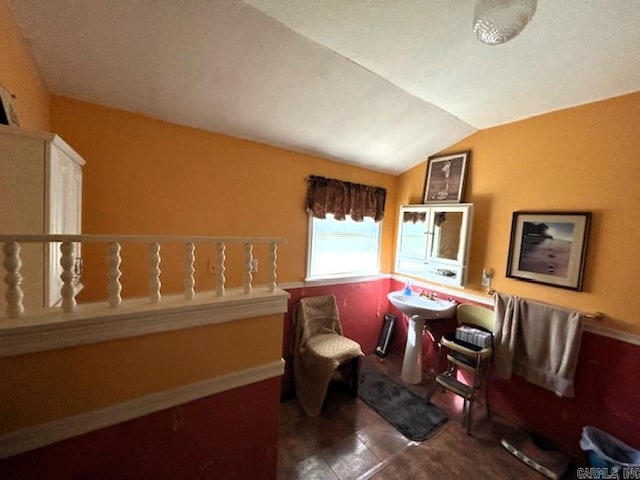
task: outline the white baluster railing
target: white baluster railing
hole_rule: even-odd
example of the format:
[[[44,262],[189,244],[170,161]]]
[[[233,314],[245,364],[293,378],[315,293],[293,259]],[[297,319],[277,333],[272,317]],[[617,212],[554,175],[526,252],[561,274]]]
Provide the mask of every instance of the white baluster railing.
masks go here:
[[[108,281],[108,302],[110,306],[115,308],[121,304],[122,300],[121,296],[122,286],[120,282],[121,273],[120,269],[121,261],[120,250],[121,252],[121,245],[117,242],[110,242],[108,245],[108,271],[107,275]]]
[[[7,290],[5,296],[7,303],[6,313],[8,318],[17,318],[21,316],[24,311],[23,302],[23,292],[21,287],[22,277],[20,270],[22,263],[20,257],[20,245],[16,242],[6,242],[3,246],[3,250],[4,256],[3,265],[7,273],[4,278],[4,281],[7,286]]]
[[[122,262],[121,252],[123,243],[144,243],[148,244],[149,268],[148,273],[149,303],[162,303],[161,285],[160,254],[162,244],[177,243],[184,245],[184,261],[183,270],[184,299],[193,300],[196,295],[195,261],[197,244],[215,245],[215,297],[223,297],[227,294],[226,279],[226,244],[243,244],[243,282],[241,290],[245,295],[251,295],[253,291],[254,244],[266,244],[268,257],[265,262],[268,266],[266,292],[276,292],[277,245],[284,242],[282,238],[259,237],[204,237],[105,235],[2,235],[0,237],[4,257],[3,264],[6,273],[4,277],[6,306],[6,318],[17,318],[24,315],[24,293],[22,289],[22,260],[20,256],[20,243],[44,243],[60,242],[60,263],[62,270],[61,306],[64,312],[68,313],[76,310],[77,276],[74,270],[75,262],[75,243],[104,243],[108,244],[107,255],[107,304],[112,308],[118,308],[123,302],[121,295],[123,288],[120,281]]]
[[[63,270],[60,276],[63,283],[61,290],[62,302],[62,308],[65,313],[72,312],[75,308],[76,304],[75,295],[76,295],[74,283],[75,274],[74,271],[75,262],[74,243],[66,241],[61,244],[60,249],[61,253],[60,264],[62,266]]]
[[[161,284],[160,277],[161,271],[159,267],[161,261],[160,252],[160,244],[156,242],[149,243],[149,262],[150,266],[149,273],[149,296],[151,303],[158,303],[161,297]]]
[[[252,281],[253,277],[252,273],[253,265],[253,245],[247,242],[244,245],[245,260],[244,269],[245,269],[243,290],[245,294],[251,293],[252,289]]]
[[[275,291],[277,284],[276,285],[277,275],[277,243],[271,242],[269,245],[270,274],[268,285],[268,290],[272,292]]]
[[[216,278],[216,296],[223,296],[225,292],[225,262],[226,258],[225,251],[226,248],[224,242],[218,242],[216,245],[216,260],[215,264]]]
[[[185,244],[185,268],[184,291],[186,299],[192,299],[195,295],[195,244],[190,242]]]

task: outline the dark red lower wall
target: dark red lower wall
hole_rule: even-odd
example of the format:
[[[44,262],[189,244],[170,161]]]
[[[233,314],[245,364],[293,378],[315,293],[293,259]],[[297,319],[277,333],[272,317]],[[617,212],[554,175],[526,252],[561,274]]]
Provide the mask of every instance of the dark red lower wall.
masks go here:
[[[428,334],[423,337],[422,345],[423,359],[423,372],[431,375],[436,368],[437,351],[435,342],[439,342],[441,336],[454,330],[458,322],[454,319],[442,320],[438,322],[430,322],[432,329],[433,339]],[[396,332],[392,346],[392,351],[398,355],[402,356],[404,352],[408,329],[408,319],[399,311],[389,303],[388,306],[389,311],[397,316]],[[447,300],[451,299],[459,303],[474,303],[454,295],[439,293],[438,298]],[[396,280],[391,280],[390,285],[390,291],[397,291],[404,289],[404,284]],[[429,289],[427,293],[432,292]]]
[[[390,278],[383,278],[378,280],[314,287],[287,289],[290,294],[288,310],[284,317],[283,342],[283,357],[286,361],[286,368],[283,380],[283,395],[293,394],[292,360],[291,347],[293,328],[292,316],[295,304],[303,297],[332,294],[336,296],[341,321],[345,335],[359,342],[365,354],[373,353],[378,342],[386,313],[393,313],[397,318],[390,348],[392,352],[402,356],[407,336],[408,320],[388,302],[387,295],[390,291],[401,290],[405,284]],[[423,369],[427,372],[435,366],[436,352],[433,341],[426,335],[423,339]],[[456,323],[455,319],[443,321],[434,328],[436,340],[443,334],[455,329]],[[442,294],[441,298],[451,298],[460,303],[467,301],[455,296]]]
[[[214,480],[253,479],[276,480],[280,378],[275,378],[214,395],[63,441],[0,461],[0,478],[4,480],[98,480],[117,479],[190,480],[201,479]]]
[[[554,393],[532,384],[517,376],[507,381],[492,376],[488,387],[492,411],[555,443],[557,447],[577,457],[584,457],[579,446],[582,427],[586,425],[596,426],[635,448],[640,449],[640,384],[636,373],[637,367],[640,363],[640,346],[586,332],[583,336],[579,360],[575,378],[576,397],[571,399],[557,397]],[[386,296],[389,291],[401,290],[405,284],[395,280],[384,279],[377,281],[310,288],[292,289],[289,312],[301,296],[333,294],[337,297],[345,333],[361,343],[365,353],[372,353],[377,343],[385,312],[395,313],[398,319],[391,348],[392,352],[403,355],[407,334],[407,319],[389,304]],[[290,345],[291,333],[291,318],[289,313],[285,318],[283,356],[287,361],[287,371],[283,386],[292,390]],[[426,334],[423,340],[423,371],[428,375],[435,367],[437,352],[432,341]],[[456,321],[444,322],[434,329],[436,338],[456,327]],[[461,304],[469,301],[453,296]],[[441,294],[439,298],[450,298],[449,294]]]
[[[553,393],[529,383],[519,376],[514,376],[509,381],[493,377],[490,390],[492,408],[503,415],[554,441],[560,448],[575,455],[580,455],[579,442],[583,425],[590,425],[598,427],[635,448],[640,449],[640,384],[636,370],[640,362],[640,347],[584,331],[581,346],[579,361],[574,380],[575,398],[560,398]]]

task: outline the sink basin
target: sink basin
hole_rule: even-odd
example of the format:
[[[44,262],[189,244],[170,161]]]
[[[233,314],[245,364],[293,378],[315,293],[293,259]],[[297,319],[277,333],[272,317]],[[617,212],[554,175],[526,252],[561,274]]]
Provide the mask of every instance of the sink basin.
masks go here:
[[[417,295],[412,295],[408,296],[404,295],[402,291],[397,291],[388,293],[388,300],[399,310],[406,315],[410,317],[417,315],[426,320],[452,317],[457,306],[456,302],[447,301],[436,299],[431,299]]]
[[[437,344],[430,328],[430,322],[437,320],[453,318],[458,303],[436,299],[431,299],[417,295],[404,295],[402,291],[388,293],[388,300],[399,310],[409,318],[407,334],[407,339],[401,374],[401,379],[405,382],[411,384],[419,384],[422,380],[422,338],[425,330],[428,332],[433,342]]]

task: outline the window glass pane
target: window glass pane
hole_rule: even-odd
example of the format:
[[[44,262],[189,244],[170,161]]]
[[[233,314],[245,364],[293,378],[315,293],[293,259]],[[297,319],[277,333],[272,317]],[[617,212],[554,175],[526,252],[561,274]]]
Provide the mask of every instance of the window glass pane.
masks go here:
[[[354,222],[348,217],[343,221],[335,221],[332,215],[327,215],[326,219],[312,218],[311,227],[311,239],[309,277],[327,276],[332,275],[363,274],[377,273],[379,269],[380,222],[376,223],[367,216],[363,222]]]

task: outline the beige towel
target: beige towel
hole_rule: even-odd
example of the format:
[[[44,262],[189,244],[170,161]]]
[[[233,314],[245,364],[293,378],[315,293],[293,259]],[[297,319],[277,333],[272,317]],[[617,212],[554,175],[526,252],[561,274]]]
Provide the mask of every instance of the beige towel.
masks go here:
[[[333,295],[302,298],[296,306],[294,313],[295,328],[293,341],[294,371],[294,380],[298,399],[308,415],[315,416],[320,414],[328,386],[335,369],[346,360],[363,355],[360,345],[354,341],[342,336],[342,329],[338,316],[336,301]]]
[[[495,371],[498,376],[508,379],[514,373],[522,376],[532,383],[555,392],[559,396],[573,397],[575,395],[573,381],[579,354],[583,324],[582,313],[503,294],[495,294],[495,318],[496,322],[495,345]]]

